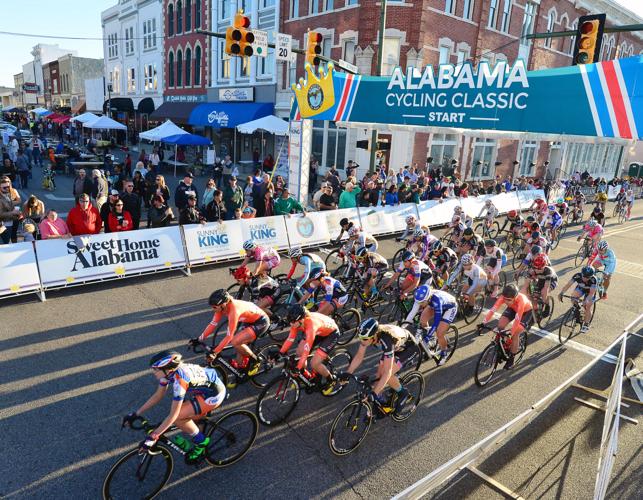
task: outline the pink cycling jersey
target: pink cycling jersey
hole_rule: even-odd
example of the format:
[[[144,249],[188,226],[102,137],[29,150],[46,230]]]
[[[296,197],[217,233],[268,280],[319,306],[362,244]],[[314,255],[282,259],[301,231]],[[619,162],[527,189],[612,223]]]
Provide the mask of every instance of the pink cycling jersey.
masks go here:
[[[600,224],[596,224],[593,228],[586,224],[583,228],[583,232],[586,233],[589,238],[594,239],[598,236],[602,235],[604,231],[602,226]]]
[[[277,251],[271,247],[257,246],[250,255],[255,261],[260,262],[265,262],[272,268],[278,266],[280,262],[280,258]]]

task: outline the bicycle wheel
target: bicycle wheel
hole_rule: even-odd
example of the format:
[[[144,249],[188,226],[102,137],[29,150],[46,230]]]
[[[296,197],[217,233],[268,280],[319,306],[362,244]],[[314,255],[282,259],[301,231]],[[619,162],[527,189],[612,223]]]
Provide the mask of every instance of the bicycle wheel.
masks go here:
[[[573,305],[565,314],[561,323],[559,327],[559,340],[560,344],[565,344],[567,341],[580,332],[581,325],[576,320],[576,312]]]
[[[215,422],[209,422],[205,432],[206,436],[210,438],[210,443],[207,448],[205,457],[207,462],[216,467],[225,467],[238,461],[247,453],[255,441],[258,430],[258,421],[254,414],[246,410],[235,410],[224,415]]]
[[[498,275],[498,287],[501,292],[503,288],[504,288],[507,283],[507,275],[505,271],[501,270]]]
[[[615,204],[612,215],[612,217],[617,217],[619,210],[619,205],[617,204]]]
[[[621,224],[625,222],[626,218],[626,212],[625,210],[621,210],[618,214],[618,223]]]
[[[215,361],[214,363],[210,365],[216,372],[218,376],[226,387],[228,386],[229,378],[230,378],[226,369],[219,361]],[[232,374],[232,378],[236,381],[236,377]]]
[[[406,420],[415,412],[424,392],[425,382],[422,374],[417,371],[413,371],[408,373],[403,377],[400,380],[401,385],[409,392],[410,397],[399,410],[397,409],[391,414],[392,420],[399,422]],[[395,399],[392,403],[395,404]]]
[[[485,237],[486,239],[486,233],[487,233],[485,225],[483,223],[479,223],[475,226],[474,231],[475,233],[482,236],[484,240]]]
[[[354,400],[348,404],[338,413],[333,422],[329,434],[329,446],[331,450],[335,455],[342,456],[349,454],[357,448],[362,442],[366,436],[372,423],[373,417],[371,406],[366,402],[359,400]]]
[[[126,454],[113,465],[105,479],[102,490],[104,499],[119,499],[140,498],[149,499],[153,498],[158,494],[168,481],[173,469],[173,460],[170,450],[163,445],[159,445],[150,453],[139,454],[138,449],[134,449]]]
[[[335,249],[328,254],[325,260],[326,269],[332,275],[335,270],[344,264],[344,259],[340,254],[339,249]]]
[[[552,251],[556,249],[560,241],[561,235],[560,229],[555,240],[551,241],[551,249]]]
[[[349,267],[349,265],[347,264],[341,264],[335,269],[331,271],[330,272],[331,276],[339,279],[343,278]]]
[[[474,377],[475,382],[479,387],[483,387],[490,381],[497,368],[499,362],[498,353],[498,349],[495,343],[492,342],[484,349],[477,362]]]
[[[289,333],[289,326],[285,319],[287,316],[287,311],[291,304],[289,301],[290,297],[290,293],[280,295],[272,308],[271,326],[268,331],[268,334],[273,341],[283,343],[286,339]]]
[[[486,296],[480,292],[475,295],[473,307],[466,307],[470,304],[462,302],[463,308],[463,318],[466,324],[470,324],[476,321],[480,315],[484,307]]]
[[[517,354],[515,355],[515,359],[514,363],[516,364],[521,361],[525,353],[527,347],[528,339],[527,333],[528,332],[524,331],[520,333],[519,340],[519,350]]]
[[[260,362],[260,367],[258,373],[250,378],[251,384],[258,388],[264,388],[270,381],[274,375],[271,371],[275,364],[269,361],[268,361],[270,353],[274,353],[279,352],[281,344],[277,343],[269,343],[256,350],[255,354],[256,354]]]
[[[445,339],[446,337],[448,347],[447,351],[448,353],[446,362],[448,362],[453,355],[457,347],[459,338],[459,331],[455,325],[451,324],[445,334]]]
[[[582,245],[577,252],[575,258],[574,263],[575,267],[579,267],[585,259],[586,258],[585,245]]]
[[[355,309],[350,309],[345,311],[338,311],[334,316],[340,331],[340,337],[336,344],[340,345],[347,345],[354,337],[361,321],[361,314]]]
[[[392,269],[397,269],[397,267],[401,262],[402,255],[406,250],[407,249],[403,247],[403,248],[398,249],[394,255],[392,261]]]
[[[234,298],[238,300],[243,300],[250,301],[252,299],[249,286],[242,286],[238,283],[234,283],[227,288],[228,293]]]
[[[292,377],[283,374],[275,378],[264,387],[257,400],[256,407],[256,414],[260,422],[267,426],[274,426],[283,422],[291,414],[298,402],[300,395],[300,387],[298,382]]]
[[[518,269],[518,268],[527,255],[521,252],[516,252],[518,253],[515,253],[513,258],[512,261],[512,269],[514,270]]]
[[[500,227],[498,222],[494,221],[490,226],[488,230],[488,237],[492,239],[495,239],[498,235],[500,231]]]
[[[340,349],[331,353],[325,363],[330,372],[335,375],[344,372],[346,372],[352,360],[351,354],[346,349]],[[333,390],[330,394],[326,394],[322,391],[320,391],[323,397],[332,397],[342,391],[347,385],[336,383]]]
[[[548,296],[546,304],[544,304],[539,300],[538,305],[534,310],[536,321],[540,329],[545,329],[552,320],[555,306],[555,302],[554,297]],[[549,310],[547,315],[544,314],[545,307],[548,306]]]

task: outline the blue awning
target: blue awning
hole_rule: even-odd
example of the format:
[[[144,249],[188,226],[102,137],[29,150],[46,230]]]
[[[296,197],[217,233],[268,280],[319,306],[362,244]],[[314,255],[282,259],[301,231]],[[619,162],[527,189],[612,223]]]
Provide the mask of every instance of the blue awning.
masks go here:
[[[203,103],[196,106],[192,111],[188,120],[189,125],[202,126],[207,126],[215,128],[233,128],[241,124],[273,114],[274,103],[245,103]]]

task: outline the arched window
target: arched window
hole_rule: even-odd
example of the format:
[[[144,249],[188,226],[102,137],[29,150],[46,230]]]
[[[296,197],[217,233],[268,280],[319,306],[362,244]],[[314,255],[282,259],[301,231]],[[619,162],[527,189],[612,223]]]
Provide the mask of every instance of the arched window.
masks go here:
[[[192,52],[190,48],[187,48],[185,52],[185,86],[190,86],[191,84],[191,76],[192,56]]]
[[[177,53],[176,62],[176,86],[181,88],[183,84],[182,79],[183,74],[183,70],[182,51],[178,49]]]
[[[556,22],[556,11],[552,9],[549,13],[548,15],[547,28],[547,33],[552,33],[554,30],[554,26]],[[552,45],[552,40],[551,38],[547,38],[546,40],[545,38],[545,47],[551,47]]]
[[[173,52],[170,52],[168,58],[168,86],[173,88],[175,83],[174,78],[174,56]]]
[[[192,7],[191,0],[185,0],[185,31],[187,32],[191,30],[192,20],[192,10],[191,12]]]
[[[195,0],[195,8],[194,25],[195,29],[197,29],[201,28],[201,0]]]
[[[168,7],[167,15],[168,17],[168,36],[173,36],[174,34],[174,8],[172,4],[171,3]]]
[[[183,1],[179,0],[178,1],[176,5],[176,33],[178,34],[182,33],[183,29],[183,9],[182,2]]]
[[[194,76],[194,86],[200,86],[201,84],[200,80],[201,74],[201,48],[198,44],[195,49],[195,53]]]

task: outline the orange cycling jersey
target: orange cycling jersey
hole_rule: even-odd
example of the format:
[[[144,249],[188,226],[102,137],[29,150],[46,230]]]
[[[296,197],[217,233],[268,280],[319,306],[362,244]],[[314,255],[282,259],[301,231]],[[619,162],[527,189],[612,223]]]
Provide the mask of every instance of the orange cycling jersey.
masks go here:
[[[511,331],[512,335],[516,335],[521,327],[521,321],[524,314],[532,309],[532,304],[528,297],[524,293],[519,293],[514,300],[512,304],[507,306],[515,311],[515,316]],[[485,323],[489,322],[499,307],[505,303],[505,297],[500,296],[485,317]]]
[[[227,306],[224,310],[215,313],[212,320],[207,326],[199,338],[200,340],[204,340],[215,330],[222,318],[227,317],[228,323],[228,329],[225,337],[217,346],[213,351],[218,354],[232,339],[240,323],[252,324],[264,318],[268,321],[268,316],[263,310],[253,303],[241,300],[231,299]]]
[[[316,337],[324,337],[338,331],[338,327],[334,320],[323,314],[315,312],[310,312],[308,316],[304,318],[302,326],[291,326],[289,335],[279,351],[283,354],[286,353],[295,340],[299,331],[304,331],[304,347],[305,351],[299,360],[297,368],[302,369],[305,365],[308,354]]]

